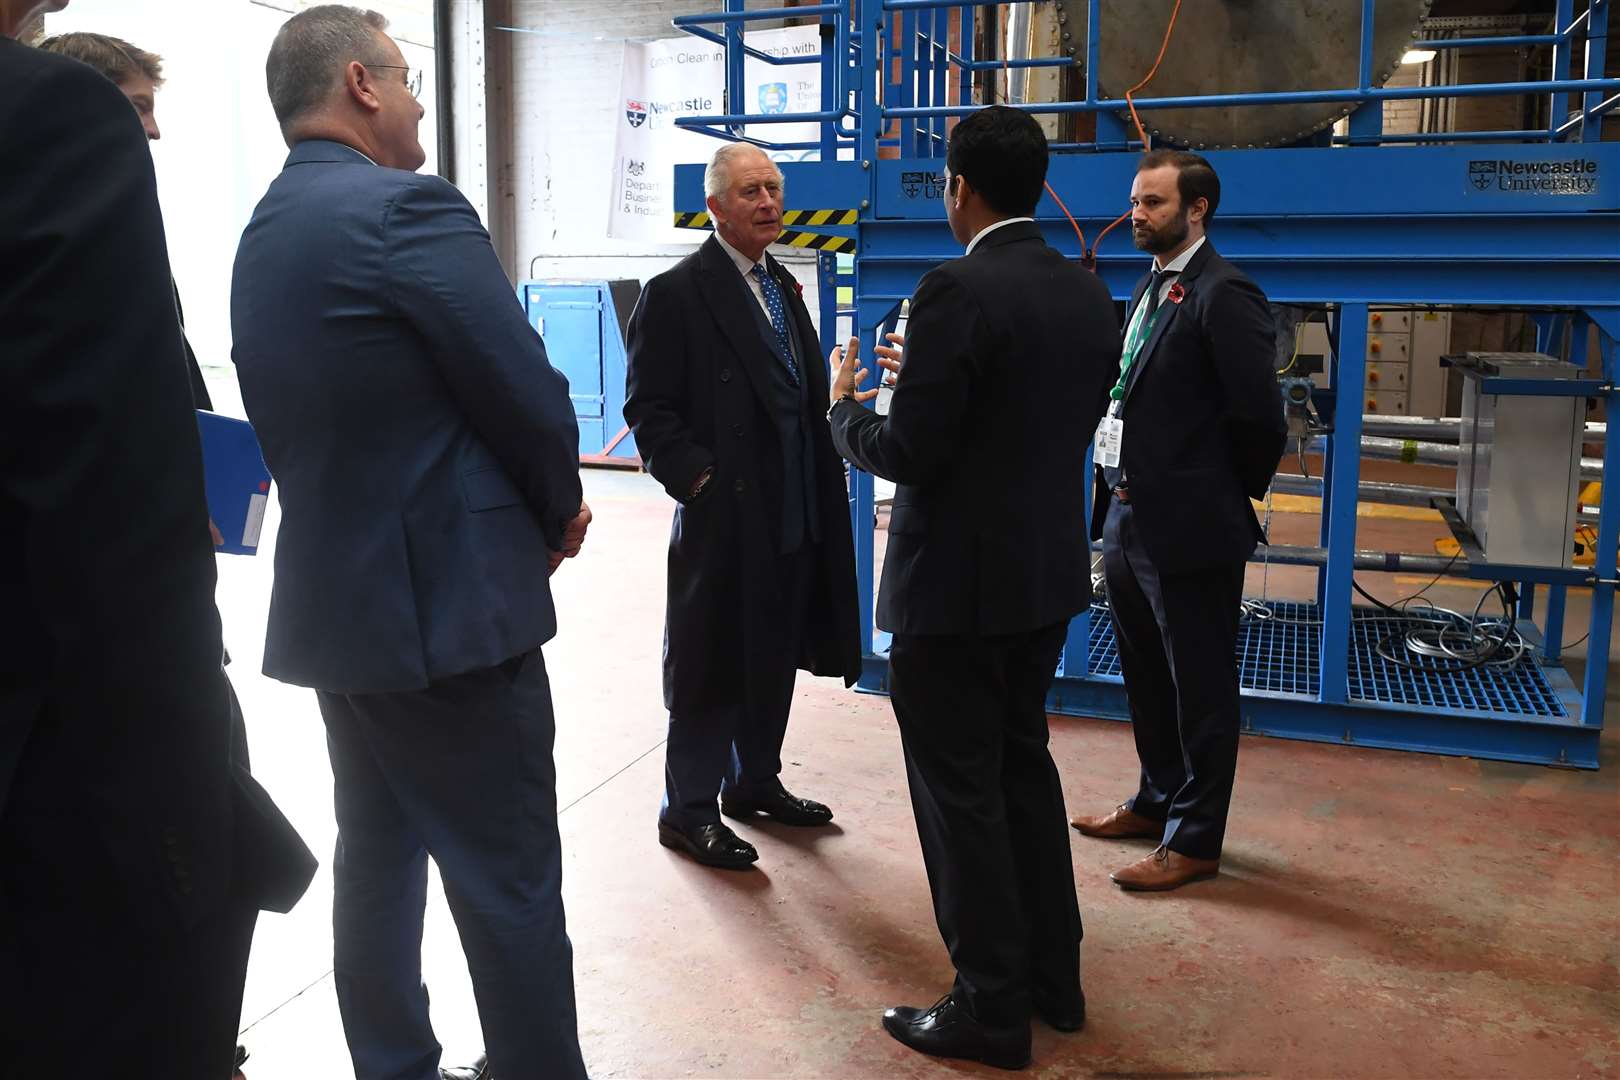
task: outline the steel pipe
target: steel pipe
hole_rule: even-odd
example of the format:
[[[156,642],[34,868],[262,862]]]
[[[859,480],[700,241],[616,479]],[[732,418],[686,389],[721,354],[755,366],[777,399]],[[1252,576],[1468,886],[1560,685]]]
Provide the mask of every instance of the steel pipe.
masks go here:
[[[1460,441],[1461,421],[1458,417],[1433,418],[1368,415],[1363,417],[1363,435],[1386,439],[1411,440],[1455,445]],[[1606,440],[1607,424],[1602,421],[1590,421],[1585,424],[1583,443],[1601,443]]]
[[[1452,467],[1458,466],[1461,452],[1459,446],[1443,443],[1406,439],[1363,436],[1361,440],[1361,456],[1366,459],[1387,460]],[[1582,456],[1579,475],[1583,481],[1602,480],[1603,474],[1601,458]],[[1321,439],[1313,439],[1306,447],[1307,452],[1322,453]]]
[[[1370,481],[1363,481],[1358,484],[1358,502],[1432,508],[1434,498],[1453,498],[1456,493],[1451,489]],[[1321,479],[1288,473],[1277,473],[1270,488],[1274,493],[1320,497],[1322,493]],[[1583,512],[1578,515],[1579,524],[1596,524],[1598,515]]]

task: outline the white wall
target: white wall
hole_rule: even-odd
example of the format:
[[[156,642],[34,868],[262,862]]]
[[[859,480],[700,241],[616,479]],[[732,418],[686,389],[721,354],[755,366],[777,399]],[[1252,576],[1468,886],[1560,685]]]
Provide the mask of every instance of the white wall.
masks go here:
[[[152,147],[172,264],[185,307],[188,338],[204,366],[227,365],[230,351],[229,296],[231,269],[239,237],[257,202],[287,156],[265,92],[264,64],[273,35],[293,10],[306,4],[280,0],[75,0],[65,11],[46,18],[46,34],[87,31],[111,34],[162,56],[166,83],[157,96],[156,118],[163,137]],[[421,16],[431,0],[369,0],[367,5],[392,17],[407,63],[425,68],[422,102],[428,111],[420,132],[429,156],[425,171],[435,170],[433,50],[411,41],[431,42],[431,20]]]
[[[616,126],[624,121],[619,86],[623,42],[680,36],[670,23],[674,16],[721,9],[724,5],[712,0],[515,0],[513,52],[513,149],[509,191],[515,200],[516,272],[520,278],[634,278],[644,282],[694,250],[697,245],[661,246],[607,238],[607,226]],[[819,316],[814,256],[784,256],[780,248],[774,253],[795,272],[813,317]],[[779,0],[750,2],[748,8],[781,7]]]

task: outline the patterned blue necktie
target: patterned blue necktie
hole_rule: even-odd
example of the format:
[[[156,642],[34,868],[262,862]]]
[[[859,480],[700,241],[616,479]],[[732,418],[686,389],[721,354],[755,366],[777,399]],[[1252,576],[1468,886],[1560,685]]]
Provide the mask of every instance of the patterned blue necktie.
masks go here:
[[[792,382],[798,386],[799,374],[793,355],[790,336],[787,327],[783,295],[780,287],[772,275],[766,272],[762,264],[755,263],[751,271],[752,275],[760,285],[782,353],[786,360]]]

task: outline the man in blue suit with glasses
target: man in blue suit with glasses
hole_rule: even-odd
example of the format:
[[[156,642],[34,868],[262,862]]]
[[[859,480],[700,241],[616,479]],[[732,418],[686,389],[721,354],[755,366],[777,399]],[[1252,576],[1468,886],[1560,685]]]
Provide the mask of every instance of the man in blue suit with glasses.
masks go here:
[[[414,172],[423,164],[415,77],[376,13],[327,4],[296,14],[278,33],[266,65],[269,94],[291,154],[242,235],[231,295],[234,348],[246,406],[279,487],[283,511],[265,655],[266,675],[316,690],[328,734],[338,825],[334,909],[336,987],[356,1076],[437,1080],[439,1055],[421,977],[420,948],[430,855],[438,865],[469,962],[491,1070],[506,1080],[583,1078],[563,903],[553,753],[555,726],[542,646],[557,630],[547,573],[580,548],[590,516],[580,497],[576,425],[567,386],[524,316],[474,210],[450,183]]]

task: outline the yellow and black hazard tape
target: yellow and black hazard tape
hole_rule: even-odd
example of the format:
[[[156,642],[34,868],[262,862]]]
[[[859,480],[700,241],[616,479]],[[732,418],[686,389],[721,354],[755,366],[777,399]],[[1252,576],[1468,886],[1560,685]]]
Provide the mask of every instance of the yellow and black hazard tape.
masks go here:
[[[855,251],[856,243],[854,238],[812,232],[792,230],[784,230],[777,240],[776,244],[799,248],[838,253],[849,253]]]
[[[857,223],[860,213],[856,210],[817,209],[813,210],[786,210],[783,215],[783,226],[812,228],[829,225],[838,226],[850,226]],[[708,228],[712,225],[710,215],[705,212],[676,212],[674,225],[685,228]]]
[[[853,252],[856,247],[855,238],[815,232],[808,229],[789,229],[783,231],[775,243],[798,248],[839,253]],[[848,226],[857,223],[859,212],[855,210],[821,210],[786,211],[783,216],[784,226]],[[674,221],[677,228],[712,229],[712,221],[708,212],[675,212]]]

